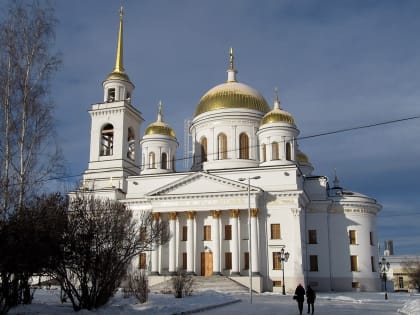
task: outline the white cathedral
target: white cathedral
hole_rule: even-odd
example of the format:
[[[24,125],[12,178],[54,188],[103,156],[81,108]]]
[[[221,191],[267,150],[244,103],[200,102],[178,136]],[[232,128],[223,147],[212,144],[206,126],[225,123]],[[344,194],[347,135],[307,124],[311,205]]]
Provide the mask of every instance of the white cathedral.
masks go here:
[[[276,92],[273,109],[257,90],[237,80],[233,53],[231,49],[226,81],[210,89],[198,102],[189,130],[191,136],[193,161],[190,171],[176,172],[175,165],[178,142],[174,131],[164,120],[160,104],[156,121],[149,124],[141,135],[142,114],[131,102],[134,86],[123,68],[123,15],[121,10],[115,66],[103,83],[103,102],[92,105],[90,112],[91,119],[90,157],[88,167],[83,176],[83,188],[88,189],[96,196],[119,200],[136,213],[152,211],[154,219],[168,221],[171,235],[168,244],[156,247],[153,251],[141,254],[136,261],[136,268],[145,268],[156,283],[181,268],[191,274],[205,276],[222,275],[248,286],[251,278],[254,291],[281,291],[284,284],[287,292],[293,291],[298,283],[309,284],[319,291],[379,290],[376,216],[382,207],[374,199],[339,187],[337,177],[331,184],[326,176],[313,175],[314,168],[306,155],[299,150],[297,139],[299,131],[291,114],[282,109]]]

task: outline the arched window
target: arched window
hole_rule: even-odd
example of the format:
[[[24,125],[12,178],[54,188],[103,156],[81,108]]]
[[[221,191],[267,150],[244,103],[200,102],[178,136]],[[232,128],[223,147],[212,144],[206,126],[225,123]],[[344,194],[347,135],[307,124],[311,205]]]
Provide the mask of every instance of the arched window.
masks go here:
[[[142,155],[142,161],[141,168],[142,170],[145,169],[146,158],[144,152]]]
[[[239,158],[242,159],[249,159],[249,139],[246,133],[241,133],[239,137],[240,147]]]
[[[162,153],[161,160],[161,169],[167,169],[167,164],[168,160],[167,157],[167,153]]]
[[[262,144],[262,149],[261,147],[262,151],[261,162],[265,162],[266,160],[266,144]]]
[[[290,160],[288,161],[292,160],[291,155],[291,146],[290,142],[287,142],[286,145],[286,160]]]
[[[224,134],[222,133],[218,135],[218,159],[220,160],[227,159],[227,136]]]
[[[149,168],[156,168],[155,163],[155,154],[154,152],[150,152],[149,155]]]
[[[200,142],[201,148],[201,163],[207,161],[207,139],[206,137],[202,137]]]
[[[272,160],[278,160],[279,158],[279,146],[277,142],[273,142],[271,146],[272,152]]]
[[[107,102],[114,102],[115,100],[115,88],[109,88],[107,92],[108,92],[107,95]]]
[[[103,156],[109,156],[113,155],[113,138],[114,134],[113,125],[109,124],[107,124],[102,128],[101,133],[101,146],[100,155]]]
[[[135,137],[133,129],[130,126],[128,129],[128,137],[127,139],[128,143],[127,158],[134,160],[135,158]]]

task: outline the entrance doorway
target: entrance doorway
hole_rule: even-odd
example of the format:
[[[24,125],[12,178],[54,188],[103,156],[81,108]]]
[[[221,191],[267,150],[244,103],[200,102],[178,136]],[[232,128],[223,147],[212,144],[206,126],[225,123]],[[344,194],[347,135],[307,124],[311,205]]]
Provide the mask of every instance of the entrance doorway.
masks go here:
[[[213,260],[212,253],[210,252],[202,252],[201,255],[201,275],[204,276],[211,276],[213,273]]]

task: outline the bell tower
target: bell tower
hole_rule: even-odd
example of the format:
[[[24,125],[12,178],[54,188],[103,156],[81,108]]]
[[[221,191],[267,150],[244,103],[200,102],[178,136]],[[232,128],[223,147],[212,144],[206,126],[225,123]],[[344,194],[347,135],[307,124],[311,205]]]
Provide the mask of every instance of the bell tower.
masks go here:
[[[123,10],[121,6],[115,64],[114,68],[103,83],[104,96],[102,103],[94,104],[89,112],[91,119],[90,155],[88,168],[83,175],[83,188],[90,190],[118,189],[124,193],[126,184],[125,180],[127,176],[139,174],[139,147],[140,129],[143,119],[140,112],[131,104],[131,97],[134,86],[125,72],[123,64]]]

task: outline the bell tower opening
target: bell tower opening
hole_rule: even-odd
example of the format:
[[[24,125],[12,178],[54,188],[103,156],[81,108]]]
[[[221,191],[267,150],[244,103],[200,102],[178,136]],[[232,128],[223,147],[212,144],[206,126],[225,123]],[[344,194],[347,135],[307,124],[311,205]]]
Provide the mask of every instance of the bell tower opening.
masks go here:
[[[103,156],[109,156],[113,155],[113,151],[114,133],[114,129],[112,124],[107,124],[102,128],[101,133],[101,146],[100,155]]]

